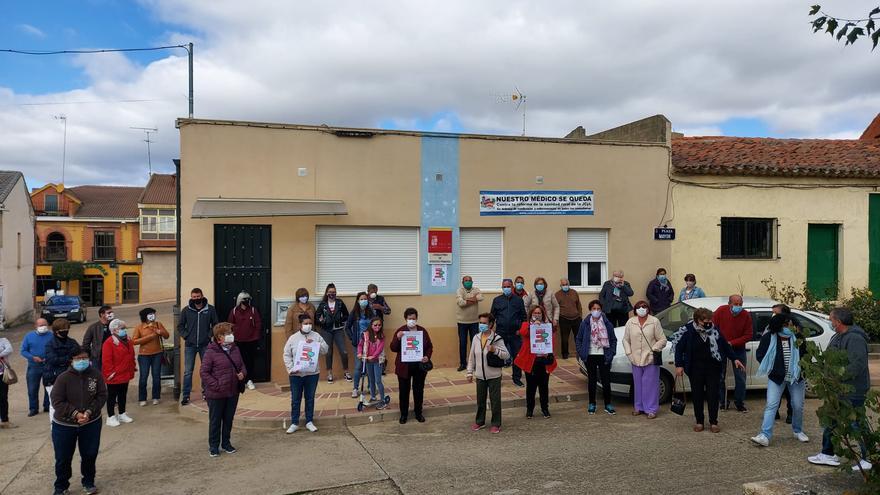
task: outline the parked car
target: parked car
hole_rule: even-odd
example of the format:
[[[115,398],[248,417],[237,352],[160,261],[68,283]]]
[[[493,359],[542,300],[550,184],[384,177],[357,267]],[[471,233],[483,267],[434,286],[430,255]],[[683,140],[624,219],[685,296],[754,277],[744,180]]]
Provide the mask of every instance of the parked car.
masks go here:
[[[779,303],[773,300],[765,298],[744,297],[743,307],[751,313],[753,324],[753,339],[746,344],[747,360],[746,364],[747,378],[747,389],[766,389],[768,377],[756,375],[759,366],[755,354],[761,336],[767,327],[772,314],[772,306]],[[727,297],[707,297],[685,301],[674,304],[656,316],[660,321],[667,339],[671,339],[672,335],[682,326],[691,320],[696,309],[703,307],[713,311],[729,302]],[[826,347],[834,333],[827,315],[820,313],[792,308],[792,319],[810,341],[815,342],[823,351]],[[616,327],[615,331],[617,338],[617,352],[612,364],[610,373],[612,393],[622,395],[630,395],[633,381],[632,377],[631,364],[624,351],[623,344],[624,327]],[[663,364],[660,375],[660,402],[667,402],[671,399],[674,375],[674,356],[669,342],[663,352]],[[690,384],[686,374],[683,378],[685,391],[690,393]],[[728,386],[733,388],[734,382],[733,373],[727,373]],[[587,375],[585,364],[578,359],[582,374]]]
[[[57,318],[66,318],[72,322],[85,322],[87,319],[87,307],[84,302],[79,296],[61,295],[57,295],[49,298],[42,303],[41,317],[46,319],[50,323]]]

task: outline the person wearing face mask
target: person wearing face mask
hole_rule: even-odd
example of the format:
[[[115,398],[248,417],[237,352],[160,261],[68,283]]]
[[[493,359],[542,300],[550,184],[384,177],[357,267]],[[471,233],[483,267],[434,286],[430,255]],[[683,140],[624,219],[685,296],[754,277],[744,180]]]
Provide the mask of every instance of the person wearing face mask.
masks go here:
[[[106,422],[107,426],[116,427],[123,423],[130,423],[134,420],[126,414],[127,393],[129,382],[133,379],[136,370],[134,346],[127,333],[127,324],[119,319],[113,319],[110,324],[111,337],[104,342],[102,353],[103,364],[101,372],[107,385],[108,393],[107,407],[108,417]],[[115,413],[118,407],[118,414]]]
[[[700,433],[705,429],[704,401],[708,407],[710,430],[713,434],[720,432],[718,423],[719,377],[728,360],[732,361],[736,369],[744,369],[743,363],[737,356],[725,338],[712,323],[712,311],[700,307],[694,312],[693,320],[680,328],[672,337],[672,349],[676,370],[676,376],[681,377],[686,373],[690,382],[693,400],[693,407],[696,421],[693,430]]]
[[[344,372],[345,380],[351,382],[353,377],[349,372],[349,362],[347,349],[345,327],[349,317],[349,312],[343,300],[338,298],[336,286],[332,282],[326,286],[324,295],[315,313],[316,321],[329,348],[326,358],[326,367],[328,374],[328,383],[333,383],[332,367],[333,369],[334,343],[338,350],[340,359]]]
[[[108,396],[107,388],[100,371],[90,364],[90,353],[78,345],[73,345],[68,363],[69,367],[57,377],[51,393],[51,400],[53,407],[51,422],[51,433],[55,459],[55,471],[54,494],[61,495],[69,493],[73,456],[78,446],[80,455],[83,492],[87,494],[96,494],[98,490],[95,484],[96,470],[96,461],[99,451],[102,424],[101,411],[105,404]]]
[[[299,331],[289,337],[284,347],[283,354],[283,361],[289,376],[291,396],[291,425],[286,429],[286,434],[291,434],[298,430],[301,404],[303,397],[305,397],[305,412],[306,428],[311,432],[315,432],[319,429],[313,424],[315,395],[319,380],[319,366],[313,371],[297,370],[295,366],[298,357],[297,353],[301,343],[318,345],[318,354],[327,354],[329,347],[318,332],[313,331],[313,321],[306,313],[300,317]]]
[[[783,389],[782,396],[786,401],[787,410],[786,419],[787,424],[793,424],[793,413],[789,389],[787,387]],[[775,315],[781,314],[790,317],[791,313],[791,309],[786,304],[776,304],[771,307],[772,314]],[[804,338],[794,321],[790,321],[792,329],[798,339],[802,339]],[[763,331],[762,336],[770,332],[769,324]],[[775,417],[776,421],[780,419],[780,416],[777,410]]]
[[[345,331],[351,343],[353,349],[357,349],[363,335],[368,330],[370,321],[375,315],[373,309],[371,308],[369,298],[366,292],[359,292],[356,297],[356,303],[353,308],[345,325]],[[354,368],[353,389],[351,395],[352,398],[358,398],[358,389],[363,371],[363,362],[360,354],[356,352],[355,357]]]
[[[674,290],[667,277],[667,271],[663,268],[659,268],[656,272],[656,277],[649,282],[646,291],[646,296],[649,302],[650,308],[653,314],[657,314],[668,308],[672,304],[674,297]]]
[[[365,362],[365,369],[369,384],[370,402],[376,404],[376,408],[380,410],[386,408],[385,397],[385,389],[382,379],[381,358],[384,351],[385,344],[383,326],[383,318],[376,314],[370,320],[368,329],[363,333],[356,347],[358,357]]]
[[[384,316],[391,314],[391,309],[384,297],[379,292],[378,286],[371,282],[367,287],[366,293],[368,294],[370,307],[376,316],[384,319]]]
[[[780,405],[783,390],[790,390],[789,401],[792,406],[793,419],[792,426],[794,437],[802,442],[808,442],[809,438],[803,431],[803,408],[805,396],[806,383],[800,368],[800,357],[806,354],[806,339],[798,339],[788,316],[778,314],[770,318],[769,331],[762,336],[756,352],[756,358],[760,364],[758,370],[758,376],[768,376],[767,399],[761,430],[751,441],[762,446],[768,446],[772,437],[775,417]]]
[[[15,427],[9,420],[9,412],[8,395],[9,385],[3,381],[3,376],[8,365],[6,360],[8,356],[12,354],[13,350],[12,346],[7,338],[0,337],[0,429],[7,429]]]
[[[559,317],[558,321],[560,330],[561,344],[560,346],[563,359],[569,359],[569,334],[576,339],[582,322],[583,311],[579,295],[576,290],[572,289],[567,278],[560,279],[560,290],[555,293],[554,297],[557,302]]]
[[[598,300],[594,300],[589,303],[590,314],[582,323],[576,337],[576,349],[581,360],[586,366],[588,374],[588,393],[589,397],[588,414],[595,414],[596,408],[596,389],[598,380],[601,379],[605,413],[615,415],[616,411],[611,402],[610,367],[616,353],[617,341],[613,325],[603,312],[601,304]]]
[[[679,302],[681,302],[692,299],[702,298],[706,297],[705,293],[702,288],[698,287],[696,284],[696,279],[694,274],[686,274],[684,278],[685,283],[685,287],[682,288],[679,297]]]
[[[483,296],[479,288],[474,286],[472,276],[466,275],[462,279],[462,286],[457,289],[456,294],[456,317],[458,333],[459,349],[459,366],[457,371],[461,371],[466,370],[468,350],[468,343],[471,342],[478,332],[478,311],[479,302],[483,301]]]
[[[189,304],[181,311],[178,322],[177,331],[178,336],[184,340],[184,376],[181,394],[181,405],[189,404],[192,385],[192,377],[195,367],[196,354],[204,362],[207,345],[212,341],[213,328],[219,321],[215,307],[209,304],[200,288],[194,288],[191,292]]]
[[[100,307],[98,311],[99,319],[88,327],[83,337],[83,346],[89,353],[92,364],[100,371],[102,364],[102,354],[103,344],[110,336],[109,324],[115,317],[111,306],[105,305]]]
[[[59,318],[54,320],[51,326],[53,337],[46,345],[46,357],[44,362],[43,379],[43,384],[50,396],[50,405],[49,409],[50,421],[53,416],[53,407],[51,399],[52,388],[57,377],[67,370],[70,364],[74,352],[80,350],[78,343],[72,338],[68,337],[70,325],[70,321],[64,318]]]
[[[545,278],[541,277],[537,277],[534,282],[534,286],[535,292],[530,295],[526,294],[523,298],[524,305],[528,313],[536,307],[542,307],[547,315],[548,322],[553,325],[554,331],[558,328],[559,316],[560,312],[558,302],[553,293],[548,290],[548,286]]]
[[[467,382],[473,382],[476,376],[476,393],[477,409],[475,423],[471,426],[472,431],[479,431],[485,427],[487,394],[491,405],[491,433],[495,434],[500,433],[502,420],[501,395],[501,389],[502,367],[497,366],[510,357],[503,340],[495,334],[495,319],[490,313],[483,313],[478,316],[478,324],[479,334],[473,337],[467,361]],[[491,361],[489,356],[494,356]]]
[[[529,295],[525,289],[525,282],[524,277],[520,276],[516,276],[514,280],[513,293],[516,296],[520,298],[524,298]]]
[[[750,313],[743,309],[743,300],[741,295],[730,295],[728,304],[718,307],[715,311],[712,318],[713,324],[721,333],[733,349],[737,359],[743,363],[747,363],[746,352],[746,344],[752,339],[754,332],[752,320]],[[734,369],[735,387],[734,400],[737,411],[744,413],[748,411],[744,403],[746,392],[746,370]],[[726,396],[727,387],[726,383],[727,365],[722,369],[720,378],[721,402],[720,407],[726,410],[729,406]]]
[[[248,371],[245,367],[239,350],[234,342],[233,325],[229,323],[218,323],[212,329],[213,337],[205,352],[204,360],[200,368],[200,375],[204,388],[209,410],[209,456],[216,459],[222,451],[232,455],[238,451],[231,443],[231,434],[234,417],[240,395],[243,391]]]
[[[496,330],[498,334],[504,341],[505,345],[511,356],[516,356],[520,349],[522,341],[518,333],[523,323],[528,318],[522,299],[513,294],[513,281],[505,278],[502,282],[502,294],[494,298],[492,304],[490,312],[496,321]],[[524,387],[522,380],[522,370],[514,363],[512,369],[512,375],[513,383],[519,387]]]
[[[421,423],[426,421],[423,415],[423,404],[424,388],[427,372],[422,368],[422,364],[429,362],[433,352],[433,346],[428,330],[418,324],[418,311],[411,307],[404,310],[404,317],[406,324],[400,327],[395,333],[390,346],[391,351],[397,353],[395,360],[395,372],[398,377],[398,383],[400,415],[399,423],[404,424],[408,421],[409,398],[411,389],[413,398],[413,410],[416,420]],[[404,331],[421,331],[423,339],[423,357],[421,362],[401,362],[401,341]]]
[[[612,275],[612,278],[604,283],[601,290],[598,298],[608,318],[612,323],[616,327],[624,326],[629,318],[629,313],[632,309],[632,305],[629,298],[633,296],[634,292],[628,281],[624,280],[624,272],[621,270],[615,270]]]
[[[235,308],[231,308],[227,321],[234,325],[235,342],[241,353],[246,368],[254,371],[254,364],[257,353],[258,344],[263,330],[263,326],[259,310],[255,307],[249,293],[242,291],[237,296]],[[252,380],[246,382],[247,389],[254,390],[255,386]]]
[[[526,418],[532,418],[535,405],[535,395],[538,391],[542,415],[546,418],[550,419],[549,404],[549,377],[559,364],[552,354],[532,354],[530,340],[530,324],[550,323],[542,307],[538,306],[531,311],[529,321],[523,322],[519,330],[519,335],[524,342],[520,348],[514,362],[526,373]]]
[[[316,314],[316,308],[309,300],[309,291],[304,288],[300,288],[295,291],[295,300],[288,309],[284,326],[288,337],[300,331],[300,316],[304,314],[308,316],[314,323]],[[332,344],[332,340],[327,342]]]
[[[139,346],[137,360],[139,370],[138,395],[139,405],[142,407],[147,405],[147,384],[149,376],[152,375],[152,405],[158,405],[161,397],[161,373],[163,349],[163,338],[169,338],[170,334],[161,322],[157,320],[155,308],[143,308],[139,313],[141,323],[134,328],[131,337],[132,344]]]
[[[42,383],[42,378],[45,366],[46,352],[46,346],[54,338],[49,328],[47,320],[40,318],[35,321],[35,330],[25,335],[20,348],[20,354],[27,362],[26,378],[29,404],[28,418],[39,414],[39,393]],[[44,388],[43,412],[49,412],[49,392]]]
[[[662,352],[666,345],[667,341],[659,320],[650,313],[648,303],[644,301],[640,301],[635,304],[635,315],[627,321],[623,338],[623,348],[632,365],[634,406],[632,415],[637,416],[645,413],[650,420],[655,418],[659,408],[660,365],[655,363],[653,352]]]

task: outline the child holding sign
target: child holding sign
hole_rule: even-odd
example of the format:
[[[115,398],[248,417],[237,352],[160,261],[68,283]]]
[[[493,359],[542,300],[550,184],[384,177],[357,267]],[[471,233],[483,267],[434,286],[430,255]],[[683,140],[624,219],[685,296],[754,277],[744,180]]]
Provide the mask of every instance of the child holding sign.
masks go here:
[[[311,432],[318,431],[313,422],[315,394],[319,379],[318,360],[319,355],[328,353],[328,345],[318,332],[313,332],[313,320],[307,313],[300,315],[300,330],[292,334],[286,342],[283,353],[283,360],[289,376],[291,395],[291,424],[285,433],[292,434],[298,429],[301,399],[305,395],[305,405],[306,427]]]
[[[357,354],[359,358],[365,361],[366,373],[369,381],[370,397],[370,403],[376,403],[376,408],[380,410],[386,408],[384,383],[382,381],[382,369],[380,359],[385,345],[383,327],[383,318],[380,316],[375,316],[370,320],[370,329],[363,333],[357,346]],[[377,388],[379,393],[377,402]]]
[[[546,418],[550,418],[549,405],[549,375],[557,368],[557,363],[552,352],[552,325],[548,320],[543,307],[537,306],[530,311],[530,321],[524,322],[519,331],[520,336],[529,342],[521,347],[514,363],[526,373],[526,418],[532,418],[535,405],[535,392],[539,392],[542,415]]]

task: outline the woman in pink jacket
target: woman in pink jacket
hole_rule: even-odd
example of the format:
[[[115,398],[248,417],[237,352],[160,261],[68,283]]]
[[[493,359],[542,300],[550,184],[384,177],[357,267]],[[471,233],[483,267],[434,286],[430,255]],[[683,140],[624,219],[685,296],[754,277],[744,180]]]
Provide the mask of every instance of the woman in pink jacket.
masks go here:
[[[383,327],[383,320],[381,316],[376,316],[371,319],[369,330],[363,333],[357,348],[357,355],[366,362],[366,373],[369,382],[370,396],[370,402],[375,404],[378,400],[377,409],[384,409],[386,406],[384,385],[382,381],[382,368],[380,358],[385,346]],[[378,387],[378,399],[376,393]]]

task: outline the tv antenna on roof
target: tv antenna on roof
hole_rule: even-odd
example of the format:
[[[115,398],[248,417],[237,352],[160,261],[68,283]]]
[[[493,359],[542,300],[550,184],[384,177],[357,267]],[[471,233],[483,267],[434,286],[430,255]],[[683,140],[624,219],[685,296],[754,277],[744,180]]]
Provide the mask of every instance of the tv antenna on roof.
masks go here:
[[[526,114],[525,105],[527,97],[515,85],[515,89],[512,93],[506,94],[499,94],[497,97],[499,103],[514,103],[515,105],[514,111],[518,111],[522,107],[522,136],[526,136]]]
[[[151,151],[150,144],[154,142],[150,138],[150,133],[158,133],[158,128],[154,127],[153,128],[139,127],[130,127],[130,129],[141,130],[145,132],[145,137],[144,141],[147,145],[148,163],[149,171],[149,175],[152,176],[151,157]]]

